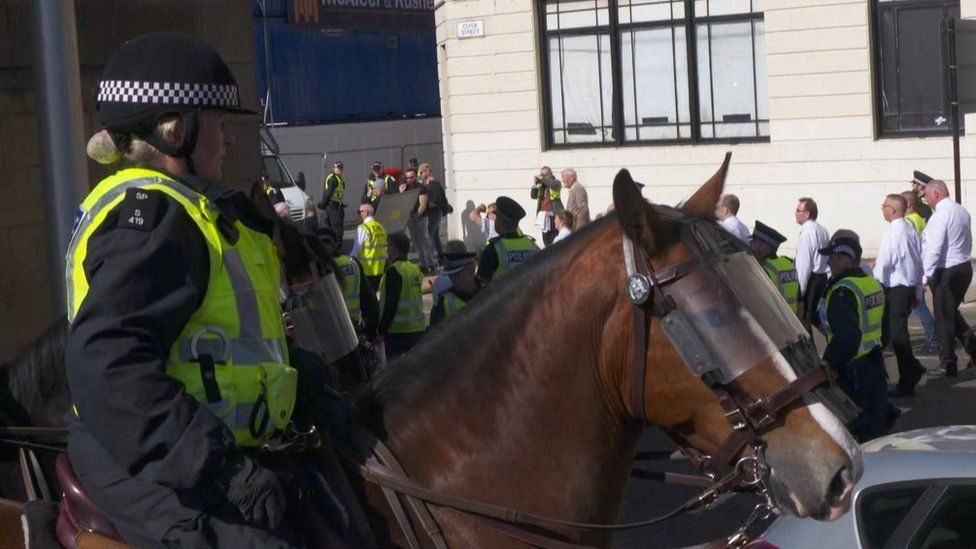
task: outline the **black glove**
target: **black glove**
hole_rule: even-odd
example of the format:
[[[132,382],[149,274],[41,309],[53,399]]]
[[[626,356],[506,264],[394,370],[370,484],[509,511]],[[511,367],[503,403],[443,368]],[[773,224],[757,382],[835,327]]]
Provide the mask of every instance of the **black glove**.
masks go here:
[[[323,198],[324,199],[320,200],[316,207],[319,209],[324,210],[326,209],[328,205],[328,201]]]
[[[280,522],[286,508],[286,498],[285,493],[274,472],[262,466],[244,454],[236,452],[228,455],[218,476],[217,483],[225,493],[227,500],[234,504],[246,520],[267,530],[274,530]]]

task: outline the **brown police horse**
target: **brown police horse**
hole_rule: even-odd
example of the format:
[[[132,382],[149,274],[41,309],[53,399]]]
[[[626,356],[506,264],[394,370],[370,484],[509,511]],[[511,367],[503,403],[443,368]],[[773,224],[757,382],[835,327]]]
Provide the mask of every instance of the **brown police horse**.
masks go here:
[[[655,316],[649,320],[646,346],[635,345],[634,307],[629,300],[622,242],[625,234],[659,273],[692,258],[696,253],[681,240],[674,222],[659,215],[641,196],[625,171],[613,184],[617,215],[595,222],[566,241],[539,254],[487,290],[402,360],[387,365],[359,402],[366,426],[385,443],[412,481],[436,492],[564,520],[587,523],[612,523],[616,520],[644,421],[659,425],[682,446],[712,455],[733,431],[714,392],[686,367]],[[784,512],[821,519],[834,519],[849,508],[852,485],[860,477],[860,452],[840,422],[809,393],[783,409],[763,432],[773,500]],[[429,507],[449,547],[517,547],[526,546],[474,516],[444,507]],[[781,354],[773,353],[734,381],[730,390],[755,400],[774,395],[796,377]],[[354,478],[380,547],[408,545],[379,488]],[[728,163],[681,207],[689,215],[712,220]],[[699,293],[700,301],[721,311],[733,307],[712,289],[712,272],[693,271],[669,291]],[[559,531],[565,541],[607,547],[610,533],[565,527]],[[722,327],[737,345],[761,344],[754,327],[730,322]],[[644,366],[642,410],[634,406],[635,362]],[[434,544],[417,528],[422,545]]]
[[[624,170],[614,183],[616,215],[594,222],[570,239],[539,254],[482,294],[446,326],[432,331],[416,350],[378,375],[362,405],[373,411],[369,426],[389,448],[412,480],[436,492],[584,524],[616,521],[644,419],[666,430],[679,444],[710,455],[730,435],[730,426],[713,392],[685,366],[655,317],[649,326],[643,411],[632,405],[635,354],[634,307],[629,300],[622,239],[626,233],[658,272],[692,257],[693,252],[679,240],[675,226],[651,209]],[[849,508],[851,488],[861,473],[860,451],[840,422],[809,394],[785,408],[764,436],[774,501],[783,512],[820,519],[834,519]],[[523,546],[520,542],[468,513],[431,505],[431,513],[450,547]],[[746,372],[734,384],[736,390],[757,399],[772,395],[794,378],[781,355],[773,355]],[[407,544],[376,486],[366,486],[368,506],[380,546]],[[712,220],[727,168],[727,163],[681,207],[686,214]],[[595,546],[609,546],[610,533],[569,528],[560,530],[564,540]],[[730,342],[760,345],[747,326],[734,322],[725,327]],[[692,273],[685,284],[671,290],[710,293],[708,273]],[[425,546],[432,542],[418,525],[417,536]]]

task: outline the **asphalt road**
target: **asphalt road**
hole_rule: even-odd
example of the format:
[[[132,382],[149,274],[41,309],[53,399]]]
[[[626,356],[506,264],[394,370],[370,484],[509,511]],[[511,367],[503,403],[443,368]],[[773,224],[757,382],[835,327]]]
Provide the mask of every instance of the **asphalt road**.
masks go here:
[[[744,521],[758,500],[752,495],[736,495],[720,501],[708,509],[673,519],[663,524],[638,531],[619,534],[614,544],[615,549],[629,549],[659,547],[685,547],[729,536]],[[958,378],[948,380],[937,376],[925,376],[917,389],[916,397],[891,400],[903,411],[892,432],[939,425],[976,423],[976,369],[962,370]],[[620,517],[620,521],[634,521],[665,513],[694,496],[700,489],[663,483],[634,477],[628,486]],[[677,447],[657,429],[647,428],[641,441],[639,451],[655,459],[639,460],[635,466],[648,470],[688,473],[696,472],[687,460],[673,460],[668,456]],[[909,325],[917,356],[927,368],[935,369],[938,365],[938,356],[919,353],[925,340],[921,326],[913,318]],[[976,303],[964,304],[961,310],[971,325],[976,325]],[[897,369],[894,357],[889,351],[886,355],[886,364],[891,380],[897,380]],[[966,365],[966,353],[957,346],[960,368]],[[824,341],[820,337],[817,348],[824,349]],[[763,529],[761,524],[756,533]]]

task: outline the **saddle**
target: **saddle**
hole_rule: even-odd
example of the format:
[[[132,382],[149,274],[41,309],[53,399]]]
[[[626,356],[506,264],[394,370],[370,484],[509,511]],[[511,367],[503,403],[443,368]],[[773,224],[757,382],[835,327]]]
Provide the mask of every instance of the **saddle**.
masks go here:
[[[128,547],[112,523],[98,508],[88,495],[74,472],[67,455],[61,453],[56,460],[56,474],[63,491],[63,498],[59,505],[59,511],[56,526],[56,535],[62,546],[67,549],[120,549]]]

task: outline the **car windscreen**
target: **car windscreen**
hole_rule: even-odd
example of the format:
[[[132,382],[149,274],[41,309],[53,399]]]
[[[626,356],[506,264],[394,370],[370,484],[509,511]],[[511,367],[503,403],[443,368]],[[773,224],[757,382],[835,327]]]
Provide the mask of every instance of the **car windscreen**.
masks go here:
[[[272,185],[277,188],[284,188],[291,187],[295,185],[289,174],[285,169],[279,158],[275,156],[265,156],[263,158],[265,171],[269,177]]]

